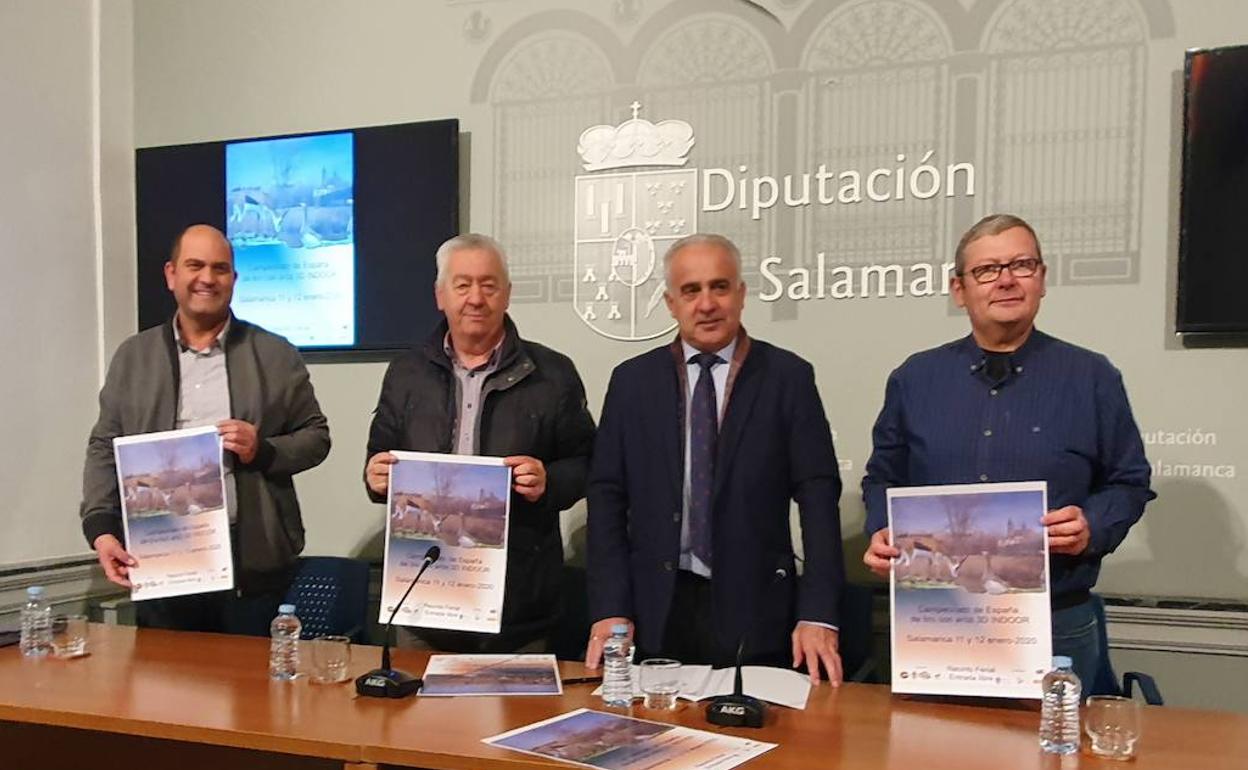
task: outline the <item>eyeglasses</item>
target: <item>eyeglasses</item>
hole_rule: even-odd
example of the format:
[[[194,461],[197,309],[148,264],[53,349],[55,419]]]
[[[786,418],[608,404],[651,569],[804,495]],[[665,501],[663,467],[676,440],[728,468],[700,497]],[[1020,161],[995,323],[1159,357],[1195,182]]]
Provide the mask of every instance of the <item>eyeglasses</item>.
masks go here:
[[[969,272],[978,284],[992,283],[999,278],[1003,270],[1008,270],[1015,278],[1024,278],[1033,276],[1037,271],[1042,263],[1041,259],[1034,257],[1021,257],[1006,263],[990,263],[981,265],[964,272]]]

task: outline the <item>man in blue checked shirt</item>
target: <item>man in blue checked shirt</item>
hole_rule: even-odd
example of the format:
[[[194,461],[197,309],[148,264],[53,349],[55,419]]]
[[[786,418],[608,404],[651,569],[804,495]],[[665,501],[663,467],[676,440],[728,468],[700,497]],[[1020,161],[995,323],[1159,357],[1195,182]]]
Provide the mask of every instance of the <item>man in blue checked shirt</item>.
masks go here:
[[[862,484],[867,513],[866,529],[871,538],[863,562],[878,575],[888,576],[891,560],[901,554],[891,543],[887,519],[886,491],[889,487],[1040,480],[1047,481],[1050,510],[1043,518],[1050,544],[1053,653],[1070,656],[1086,688],[1095,681],[1101,644],[1091,597],[1103,557],[1116,549],[1155,494],[1149,489],[1150,469],[1119,371],[1103,356],[1052,337],[1034,328],[1045,286],[1045,265],[1034,229],[1018,216],[999,214],[983,218],[964,234],[957,248],[951,288],[956,304],[966,310],[972,327],[969,336],[911,356],[888,378],[884,404],[873,430],[873,449]]]

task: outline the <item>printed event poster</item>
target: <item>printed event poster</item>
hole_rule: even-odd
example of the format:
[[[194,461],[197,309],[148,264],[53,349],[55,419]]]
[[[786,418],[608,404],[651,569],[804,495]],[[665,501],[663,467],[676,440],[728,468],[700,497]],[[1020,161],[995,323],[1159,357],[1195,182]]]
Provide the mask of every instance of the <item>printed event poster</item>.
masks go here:
[[[891,578],[892,612],[892,689],[896,693],[1033,698],[1041,696],[1041,678],[1051,665],[1051,630],[1047,534],[1040,521],[1047,509],[1047,485],[1042,482],[892,488],[887,491],[889,520],[893,543],[902,553],[894,561]]]
[[[120,437],[113,440],[127,550],[138,562],[138,566],[130,569],[131,598],[136,601],[228,590],[234,587],[229,517],[226,502],[221,440],[214,426]]]
[[[500,630],[506,571],[511,469],[503,464],[503,458],[394,451],[397,462],[391,465],[380,623],[386,622],[419,569],[430,545],[441,547],[441,557],[425,573],[393,620],[398,625],[492,633]]]
[[[613,770],[678,770],[689,768],[727,770],[775,748],[776,744],[762,742],[669,724],[647,721],[610,713],[581,709],[483,740],[487,744],[591,767]]]
[[[562,695],[562,687],[555,656],[550,654],[469,654],[459,655],[435,654],[430,657],[423,676],[422,696],[487,695],[498,696],[513,695]]]

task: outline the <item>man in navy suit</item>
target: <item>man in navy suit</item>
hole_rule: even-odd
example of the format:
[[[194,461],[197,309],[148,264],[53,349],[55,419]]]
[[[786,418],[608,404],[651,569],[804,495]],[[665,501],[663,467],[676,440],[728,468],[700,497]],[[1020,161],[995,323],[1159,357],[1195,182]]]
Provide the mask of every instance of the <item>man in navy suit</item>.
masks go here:
[[[612,374],[596,443],[588,491],[588,580],[592,626],[585,664],[596,668],[613,625],[627,624],[642,655],[672,657],[686,662],[730,666],[742,641],[747,661],[807,668],[813,681],[841,682],[836,611],[844,578],[838,504],[841,486],[831,434],[810,364],[789,352],[747,336],[740,320],[746,294],[737,246],[720,235],[691,235],[674,243],[664,257],[667,306],[680,327],[678,339],[620,364]],[[804,574],[797,576],[790,529],[790,500],[799,503],[804,556]]]

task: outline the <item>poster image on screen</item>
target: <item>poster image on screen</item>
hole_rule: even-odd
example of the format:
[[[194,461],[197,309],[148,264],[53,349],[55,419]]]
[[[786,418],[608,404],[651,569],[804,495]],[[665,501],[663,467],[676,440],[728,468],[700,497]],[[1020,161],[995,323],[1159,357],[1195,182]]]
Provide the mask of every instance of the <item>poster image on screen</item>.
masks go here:
[[[352,132],[228,143],[226,147],[226,233],[234,248],[238,280],[232,307],[237,315],[282,335],[300,347],[349,346],[355,344],[354,150]]]
[[[419,343],[442,318],[434,300],[435,253],[441,243],[459,232],[459,129],[455,118],[410,123],[337,129],[303,134],[238,137],[198,143],[139,148],[135,151],[136,253],[136,297],[140,330],[169,323],[177,305],[165,282],[164,267],[176,238],[191,224],[206,223],[228,234],[235,252],[237,277],[231,310],[240,318],[290,339],[310,361],[384,360]]]

